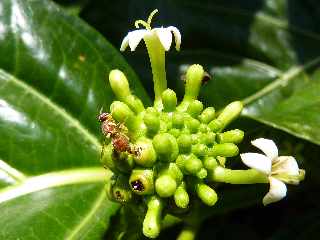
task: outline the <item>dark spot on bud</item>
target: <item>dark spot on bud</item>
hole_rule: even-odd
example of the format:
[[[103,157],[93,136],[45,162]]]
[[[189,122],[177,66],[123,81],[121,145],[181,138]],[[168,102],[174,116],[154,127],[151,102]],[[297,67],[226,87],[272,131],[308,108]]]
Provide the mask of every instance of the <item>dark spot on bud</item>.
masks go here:
[[[142,182],[140,180],[136,180],[131,182],[131,186],[134,191],[138,191],[140,192],[144,191],[144,187]]]
[[[185,85],[186,81],[186,74],[182,74],[180,77],[180,79]]]
[[[121,191],[116,191],[115,194],[117,199],[122,200],[123,198],[120,192]]]
[[[204,72],[202,80],[202,85],[204,85],[208,83],[208,81],[210,81],[212,77],[211,76],[208,72]]]

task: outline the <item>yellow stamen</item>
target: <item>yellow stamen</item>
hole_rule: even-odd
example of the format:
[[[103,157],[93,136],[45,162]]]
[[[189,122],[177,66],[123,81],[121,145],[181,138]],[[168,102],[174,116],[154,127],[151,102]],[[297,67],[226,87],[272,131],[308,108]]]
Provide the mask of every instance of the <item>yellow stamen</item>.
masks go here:
[[[151,29],[151,22],[153,17],[157,12],[158,14],[158,9],[154,9],[156,10],[153,10],[150,14],[148,18],[147,23]]]
[[[138,20],[136,21],[135,22],[135,27],[138,28],[139,28],[139,24],[145,27],[146,29],[151,30],[150,25],[147,25],[149,24],[142,20]]]
[[[143,21],[144,20],[139,20],[135,21],[135,24],[134,24],[136,28],[139,28],[139,25],[141,25],[147,29],[147,30],[151,30],[151,24],[153,16],[157,13],[158,13],[158,9],[156,9],[152,11],[149,16],[147,22]]]

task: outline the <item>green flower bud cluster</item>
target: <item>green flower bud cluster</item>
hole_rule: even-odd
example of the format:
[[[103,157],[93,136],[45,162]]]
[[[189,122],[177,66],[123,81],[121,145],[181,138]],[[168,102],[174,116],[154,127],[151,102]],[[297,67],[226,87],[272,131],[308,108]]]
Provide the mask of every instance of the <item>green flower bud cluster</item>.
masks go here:
[[[120,70],[111,70],[109,77],[110,85],[118,100],[113,102],[110,107],[110,114],[102,113],[99,117],[101,124],[102,131],[110,141],[104,146],[101,159],[104,166],[112,170],[114,174],[107,188],[107,194],[110,199],[125,205],[139,201],[144,203],[146,209],[143,224],[143,232],[147,237],[154,238],[159,235],[162,217],[173,208],[187,210],[193,201],[202,201],[204,205],[212,206],[218,201],[218,195],[209,182],[211,178],[210,173],[219,166],[223,165],[227,158],[238,155],[239,151],[237,145],[244,137],[244,132],[238,129],[224,131],[225,127],[239,115],[242,109],[242,103],[238,101],[230,103],[220,113],[216,113],[213,107],[204,108],[203,103],[197,99],[205,72],[201,65],[191,65],[186,72],[185,93],[183,100],[178,104],[176,93],[170,89],[164,90],[154,106],[145,108],[142,101],[131,93],[126,76]]]

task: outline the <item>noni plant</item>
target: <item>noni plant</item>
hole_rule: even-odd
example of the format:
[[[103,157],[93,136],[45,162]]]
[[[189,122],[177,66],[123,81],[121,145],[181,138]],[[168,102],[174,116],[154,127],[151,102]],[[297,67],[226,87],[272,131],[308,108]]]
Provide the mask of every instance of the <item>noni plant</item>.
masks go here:
[[[192,208],[199,201],[208,206],[214,206],[220,197],[214,186],[217,182],[233,184],[248,184],[263,183],[270,184],[270,189],[263,199],[264,205],[277,201],[285,197],[287,190],[285,183],[292,184],[298,184],[304,177],[304,170],[299,169],[295,158],[291,156],[278,156],[278,149],[272,140],[260,138],[251,142],[265,154],[255,153],[245,153],[240,155],[242,160],[250,169],[242,170],[235,170],[227,168],[227,158],[238,156],[239,152],[238,144],[244,139],[244,132],[239,129],[227,129],[228,125],[240,115],[243,106],[241,101],[233,101],[218,113],[213,106],[205,107],[203,103],[197,99],[202,84],[207,75],[202,66],[195,64],[188,67],[185,76],[185,95],[180,103],[174,90],[167,88],[165,65],[165,54],[171,47],[174,38],[176,50],[180,51],[181,37],[179,30],[174,26],[154,28],[150,26],[156,10],[150,14],[147,21],[138,20],[135,24],[136,28],[145,27],[130,32],[123,40],[120,50],[124,51],[129,46],[133,52],[140,42],[144,41],[148,52],[152,69],[155,98],[153,106],[144,106],[141,100],[132,94],[128,81],[124,73],[116,69],[111,71],[109,75],[109,83],[118,100],[111,104],[109,113],[103,112],[98,117],[101,124],[101,129],[106,141],[101,153],[101,160],[104,166],[112,171],[114,175],[107,186],[107,194],[110,199],[120,203],[125,207],[132,206],[136,209],[136,214],[143,217],[143,223],[142,230],[144,235],[151,238],[157,237],[161,230],[161,220],[167,212],[183,219],[187,211],[197,211]]]

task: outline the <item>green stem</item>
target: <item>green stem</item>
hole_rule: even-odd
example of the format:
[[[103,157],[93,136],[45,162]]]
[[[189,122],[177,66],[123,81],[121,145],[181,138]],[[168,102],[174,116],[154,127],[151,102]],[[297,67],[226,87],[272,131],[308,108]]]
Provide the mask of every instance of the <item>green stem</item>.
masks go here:
[[[264,183],[268,183],[268,176],[254,169],[242,170],[235,170],[224,168],[220,166],[216,167],[216,168],[209,172],[209,180],[217,182],[223,182],[233,184],[245,184]]]
[[[147,48],[150,60],[152,70],[154,86],[155,100],[154,104],[156,108],[162,108],[161,95],[164,90],[166,90],[167,86],[166,76],[165,65],[165,50],[157,36],[154,34],[150,34],[144,38]]]

